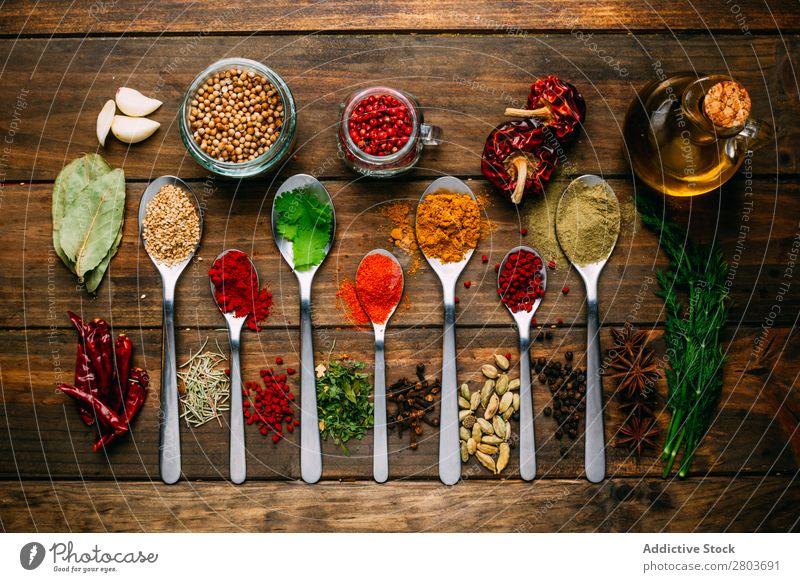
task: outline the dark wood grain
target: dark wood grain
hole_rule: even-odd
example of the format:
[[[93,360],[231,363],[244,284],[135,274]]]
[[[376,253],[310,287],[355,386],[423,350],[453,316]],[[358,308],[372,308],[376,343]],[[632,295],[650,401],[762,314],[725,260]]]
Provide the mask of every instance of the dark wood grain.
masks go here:
[[[594,35],[589,45],[570,34],[515,37],[477,36],[277,36],[266,41],[259,37],[180,37],[62,40],[0,40],[0,120],[15,124],[12,143],[6,145],[3,181],[53,180],[65,163],[83,152],[100,150],[114,166],[125,168],[127,179],[144,179],[163,174],[206,177],[181,144],[176,117],[183,91],[201,70],[222,57],[241,56],[261,60],[283,75],[295,94],[299,108],[296,158],[284,168],[284,176],[301,171],[324,177],[353,177],[336,155],[335,127],[340,102],[355,89],[382,82],[415,93],[426,109],[426,119],[444,129],[444,144],[426,152],[412,176],[449,175],[480,176],[480,157],[486,136],[503,118],[504,107],[523,104],[533,79],[552,73],[574,82],[589,104],[584,136],[568,151],[569,166],[577,173],[627,174],[629,170],[621,135],[625,114],[638,89],[656,78],[660,68],[665,75],[684,70],[731,72],[753,92],[754,114],[780,128],[780,140],[755,155],[752,171],[760,175],[798,171],[798,84],[791,65],[799,61],[797,36],[720,37],[652,35]],[[110,137],[106,148],[98,148],[94,127],[98,111],[119,85],[129,85],[166,102],[153,116],[163,127],[146,142],[129,147]],[[620,77],[592,48],[618,59],[628,72]],[[256,183],[270,184],[269,177]]]
[[[139,198],[145,184],[128,184],[124,241],[95,300],[76,287],[77,281],[52,251],[50,217],[51,185],[8,186],[0,219],[0,259],[5,266],[5,284],[0,287],[0,326],[17,328],[68,327],[65,310],[83,309],[86,315],[107,317],[122,329],[161,326],[161,286],[159,276],[139,243],[137,217]],[[800,186],[795,182],[776,185],[765,179],[754,182],[752,197],[745,195],[746,185],[743,178],[730,183],[721,195],[704,196],[690,201],[670,201],[676,217],[690,224],[697,239],[717,238],[731,262],[732,323],[764,324],[770,317],[783,280],[795,278],[788,263],[793,241],[800,233]],[[298,324],[298,303],[295,279],[277,252],[268,229],[273,196],[254,184],[241,187],[222,181],[212,185],[196,183],[196,192],[206,206],[203,241],[199,255],[203,260],[190,266],[178,287],[177,322],[180,327],[218,327],[223,322],[210,296],[206,275],[209,264],[224,248],[243,248],[253,255],[263,283],[269,283],[276,301],[269,325],[278,329]],[[353,277],[359,261],[373,247],[391,247],[389,221],[379,211],[392,201],[405,200],[414,206],[427,181],[393,184],[326,182],[335,198],[338,237],[332,253],[317,275],[314,290],[314,323],[324,326],[348,326],[348,321],[336,307],[336,292],[343,277]],[[653,294],[657,287],[653,273],[665,265],[655,234],[641,226],[633,208],[631,183],[627,180],[610,180],[623,203],[623,234],[601,281],[601,316],[608,324],[630,320],[645,323],[663,321],[662,304]],[[459,285],[459,323],[470,326],[499,325],[507,327],[512,320],[497,299],[495,265],[513,245],[537,243],[520,235],[520,216],[512,205],[494,195],[486,181],[470,181],[476,192],[486,192],[492,201],[486,215],[497,227],[482,241],[461,280],[473,282],[469,290]],[[585,323],[583,286],[578,276],[563,264],[549,272],[549,292],[541,306],[537,321],[581,326]],[[440,283],[426,265],[417,273],[406,277],[406,301],[391,322],[393,326],[440,326],[442,316]],[[800,310],[800,293],[785,293],[776,321],[791,325]],[[558,193],[566,183],[558,180],[549,187]],[[409,257],[397,251],[398,258],[408,267]],[[564,285],[571,287],[568,296],[559,293]]]
[[[800,15],[794,2],[774,0],[643,2],[632,0],[514,2],[389,0],[376,3],[336,0],[306,4],[257,0],[232,6],[185,0],[76,2],[15,0],[0,9],[0,346],[0,530],[15,531],[798,531],[800,451],[800,345],[795,334],[800,308],[794,252],[800,236],[800,128],[796,66],[800,59]],[[477,192],[491,193],[478,168],[483,141],[506,107],[523,102],[531,80],[553,72],[576,84],[589,102],[586,126],[552,188],[557,192],[572,175],[592,172],[609,177],[623,204],[623,234],[601,284],[602,343],[608,347],[608,326],[630,319],[650,330],[657,353],[664,354],[661,307],[651,277],[666,264],[653,234],[642,229],[631,204],[634,191],[621,135],[625,111],[639,88],[658,76],[688,70],[731,73],[754,95],[754,114],[777,127],[777,140],[754,156],[752,166],[718,193],[691,200],[669,200],[672,213],[700,240],[718,240],[731,263],[732,317],[721,342],[728,355],[720,406],[687,480],[662,480],[655,450],[636,460],[614,444],[621,417],[611,381],[604,381],[609,480],[593,486],[582,479],[582,444],[553,439],[554,421],[541,415],[550,393],[534,381],[539,480],[531,484],[520,482],[515,453],[502,481],[470,462],[456,487],[442,487],[437,480],[438,433],[428,426],[417,452],[393,434],[390,438],[391,482],[380,486],[371,482],[371,435],[352,445],[350,457],[326,443],[323,482],[312,487],[299,482],[298,432],[276,446],[250,428],[247,433],[249,482],[240,488],[227,483],[228,438],[224,427],[181,428],[186,482],[164,487],[158,479],[158,405],[161,350],[160,284],[138,241],[135,208],[149,179],[171,173],[189,179],[206,207],[202,258],[185,273],[178,290],[179,359],[209,340],[227,346],[221,320],[208,295],[208,262],[226,246],[249,250],[277,299],[267,330],[244,336],[244,379],[253,379],[278,356],[297,369],[297,284],[274,248],[267,221],[276,184],[292,173],[307,172],[325,179],[337,202],[337,242],[315,285],[314,337],[318,361],[347,354],[372,364],[371,332],[352,328],[334,306],[335,290],[369,248],[387,246],[388,221],[378,211],[393,199],[415,202],[430,179],[445,173],[466,178]],[[287,79],[299,103],[298,149],[281,174],[241,183],[208,178],[181,145],[175,120],[182,93],[199,70],[225,56],[245,56],[265,62]],[[127,174],[126,238],[97,297],[88,297],[52,252],[50,216],[51,183],[64,164],[86,151],[98,151]],[[154,385],[132,436],[119,441],[108,455],[91,453],[92,434],[54,383],[73,374],[75,338],[64,315],[66,308],[109,319],[116,331],[132,335],[139,364],[150,369]],[[340,102],[354,89],[383,82],[415,93],[426,108],[426,120],[444,128],[443,146],[426,151],[418,168],[398,182],[357,181],[336,156],[335,126]],[[522,214],[494,196],[486,214],[497,225],[461,278],[473,282],[469,290],[459,285],[458,358],[460,380],[478,386],[480,365],[498,350],[517,356],[515,331],[495,298],[493,264],[518,243]],[[387,343],[388,381],[410,374],[420,360],[437,376],[441,363],[440,286],[429,269],[406,278],[408,299],[393,320]],[[105,149],[96,147],[95,114],[120,85],[134,87],[165,101],[153,117],[163,125],[151,140],[129,148],[111,138]],[[586,351],[582,284],[563,264],[554,271],[538,320],[565,320],[550,339],[533,344],[537,358]],[[656,387],[663,407],[666,387],[663,380]]]
[[[83,426],[71,401],[55,390],[54,384],[73,374],[74,332],[0,332],[5,355],[0,356],[3,374],[3,412],[0,416],[0,476],[121,479],[140,478],[158,479],[158,389],[160,374],[160,331],[130,332],[136,351],[136,362],[150,370],[153,384],[149,399],[135,426],[134,438],[118,442],[108,457],[90,452],[93,430]],[[726,333],[722,344],[728,355],[720,408],[694,462],[693,475],[794,472],[800,464],[800,434],[797,430],[800,401],[793,387],[800,372],[800,341],[791,329],[773,329],[765,339],[769,346],[754,354],[753,344],[761,329],[743,328]],[[578,478],[583,472],[583,442],[554,439],[555,421],[540,414],[551,398],[548,389],[537,381],[534,385],[539,476],[549,478]],[[479,368],[497,353],[511,352],[517,375],[518,353],[514,331],[509,328],[461,328],[457,333],[459,380],[477,389],[484,383]],[[422,329],[391,330],[387,339],[387,378],[390,383],[403,376],[413,377],[416,362],[427,363],[430,376],[439,376],[441,364],[441,332]],[[182,429],[183,469],[188,479],[219,479],[227,476],[228,440],[224,426],[210,425],[194,430]],[[248,433],[248,474],[251,479],[299,478],[298,432],[276,446],[252,428]],[[259,369],[272,366],[276,355],[284,358],[285,366],[299,368],[296,330],[272,330],[244,337],[244,380],[257,380]],[[391,478],[437,479],[438,432],[427,426],[418,451],[409,450],[407,438],[391,437]],[[371,434],[362,441],[351,441],[349,458],[331,443],[324,444],[324,479],[371,478]],[[318,363],[343,354],[366,361],[371,371],[372,333],[347,330],[315,330],[315,345]],[[534,344],[533,356],[562,359],[567,349],[576,352],[575,366],[584,366],[585,334],[583,330],[556,330],[552,339]],[[638,459],[613,446],[608,449],[609,476],[659,475],[662,467],[655,450]],[[225,333],[190,330],[178,333],[178,353],[181,360],[198,349],[207,336],[227,350]],[[606,436],[611,445],[622,419],[612,381],[606,380]],[[494,478],[474,461],[463,469],[467,478]],[[658,385],[660,411],[665,403],[665,384]],[[508,468],[509,476],[518,471],[516,454]],[[659,413],[659,424],[663,429],[669,417],[667,412]],[[654,342],[660,357],[666,351],[661,341]],[[608,331],[602,333],[603,346],[610,347]],[[299,379],[289,378],[297,392]],[[652,333],[655,341],[662,336],[659,331]]]
[[[11,3],[0,15],[0,30],[9,35],[130,33],[189,33],[202,31],[206,34],[274,33],[303,31],[350,32],[356,30],[418,31],[479,31],[513,35],[530,30],[569,30],[576,27],[619,31],[661,29],[677,31],[688,29],[730,31],[745,34],[749,32],[800,27],[799,16],[789,2],[754,0],[738,0],[736,9],[712,0],[683,0],[657,4],[631,0],[566,0],[538,2],[533,7],[523,2],[482,2],[478,0],[438,0],[435,11],[423,0],[394,0],[369,4],[355,0],[332,0],[299,5],[285,0],[270,1],[260,0],[222,10],[216,4],[176,0],[155,3],[143,0],[120,2],[111,0],[86,3],[59,1],[43,3],[26,0]]]
[[[717,477],[696,481],[665,481],[650,479],[625,479],[594,485],[581,481],[559,480],[533,482],[506,481],[493,486],[469,481],[449,488],[436,483],[400,482],[383,484],[347,483],[325,483],[312,486],[296,483],[230,485],[205,483],[180,484],[166,488],[149,482],[92,483],[88,491],[85,482],[0,482],[0,523],[5,531],[103,531],[184,532],[192,531],[309,532],[550,532],[790,532],[798,529],[796,506],[800,499],[800,489],[795,477]]]

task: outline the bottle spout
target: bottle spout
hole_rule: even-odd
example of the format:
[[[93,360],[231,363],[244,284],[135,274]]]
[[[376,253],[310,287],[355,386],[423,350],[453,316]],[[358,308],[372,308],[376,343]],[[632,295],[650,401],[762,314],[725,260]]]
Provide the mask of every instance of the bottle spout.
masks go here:
[[[752,119],[747,119],[742,130],[736,137],[738,148],[741,152],[754,151],[762,148],[768,144],[773,142],[775,137],[774,131],[770,124],[763,121]]]

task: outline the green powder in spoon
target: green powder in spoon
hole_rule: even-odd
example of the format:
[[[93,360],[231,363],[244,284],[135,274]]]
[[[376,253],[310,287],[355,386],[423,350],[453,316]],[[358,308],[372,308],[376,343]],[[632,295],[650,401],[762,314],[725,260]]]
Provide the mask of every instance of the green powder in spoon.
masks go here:
[[[559,242],[566,256],[577,266],[585,266],[606,259],[610,254],[616,243],[620,229],[620,207],[617,199],[607,184],[601,183],[589,186],[582,182],[575,182],[564,194],[558,206],[556,214],[556,229]]]

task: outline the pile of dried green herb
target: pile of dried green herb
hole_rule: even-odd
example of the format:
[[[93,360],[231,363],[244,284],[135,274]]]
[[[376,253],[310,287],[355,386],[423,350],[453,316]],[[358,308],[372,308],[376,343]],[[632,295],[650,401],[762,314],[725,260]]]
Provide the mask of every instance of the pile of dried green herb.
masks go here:
[[[729,266],[716,244],[700,245],[689,239],[684,229],[670,221],[668,217],[649,200],[639,197],[637,204],[643,223],[659,235],[661,248],[670,259],[669,268],[657,274],[661,290],[656,294],[664,299],[666,311],[665,337],[670,366],[666,371],[668,386],[668,407],[672,414],[667,432],[662,458],[665,465],[663,476],[668,477],[679,453],[682,454],[678,475],[685,478],[690,468],[696,451],[713,418],[722,388],[722,376],[725,357],[720,345],[719,335],[727,320],[729,309],[728,291],[725,283]],[[687,304],[680,302],[679,293],[686,295]]]
[[[186,422],[188,426],[196,428],[216,419],[222,427],[220,418],[224,412],[230,410],[230,377],[226,370],[218,366],[227,360],[220,350],[216,352],[204,350],[208,339],[201,348],[182,365],[177,375],[181,383],[179,387],[181,401],[183,409],[181,416]]]
[[[54,249],[63,262],[79,279],[90,293],[95,292],[121,242],[125,202],[125,179],[123,170],[113,168],[98,154],[87,154],[64,167],[56,179],[52,196],[52,230]]]
[[[345,362],[331,361],[324,365],[317,366],[317,378],[316,383],[320,433],[323,439],[330,438],[341,447],[344,453],[350,455],[346,443],[353,438],[362,439],[368,428],[372,427],[374,406],[370,398],[371,387],[367,374],[362,372],[365,366],[363,362]]]

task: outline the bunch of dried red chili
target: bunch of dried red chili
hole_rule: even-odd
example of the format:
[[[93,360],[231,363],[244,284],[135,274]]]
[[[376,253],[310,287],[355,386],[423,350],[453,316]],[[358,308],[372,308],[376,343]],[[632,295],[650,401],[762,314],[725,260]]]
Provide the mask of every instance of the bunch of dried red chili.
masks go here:
[[[97,425],[99,437],[92,447],[95,452],[129,431],[132,422],[143,406],[150,378],[144,369],[132,367],[132,342],[126,335],[121,334],[113,342],[108,324],[102,318],[86,323],[74,313],[67,311],[79,334],[74,385],[63,383],[57,385],[59,389],[76,400],[81,417],[88,426]]]
[[[505,114],[525,119],[506,122],[496,127],[487,138],[482,158],[482,173],[516,205],[527,195],[542,194],[563,152],[562,144],[574,140],[586,114],[585,101],[575,87],[552,75],[534,82],[527,100],[527,109],[507,109]]]
[[[243,412],[248,425],[257,424],[262,435],[266,436],[272,433],[271,437],[272,443],[277,443],[284,435],[284,430],[290,433],[294,431],[294,427],[300,424],[299,419],[294,419],[294,409],[292,403],[295,397],[287,383],[287,376],[275,374],[272,368],[260,371],[264,386],[256,382],[246,382],[243,388]],[[286,373],[292,372],[289,368]]]
[[[246,253],[236,250],[229,250],[216,260],[209,271],[209,277],[214,285],[216,301],[224,313],[234,312],[237,317],[247,316],[246,324],[252,331],[260,331],[259,323],[264,321],[268,317],[272,303],[272,296],[266,288],[258,290],[258,277],[251,261]]]

